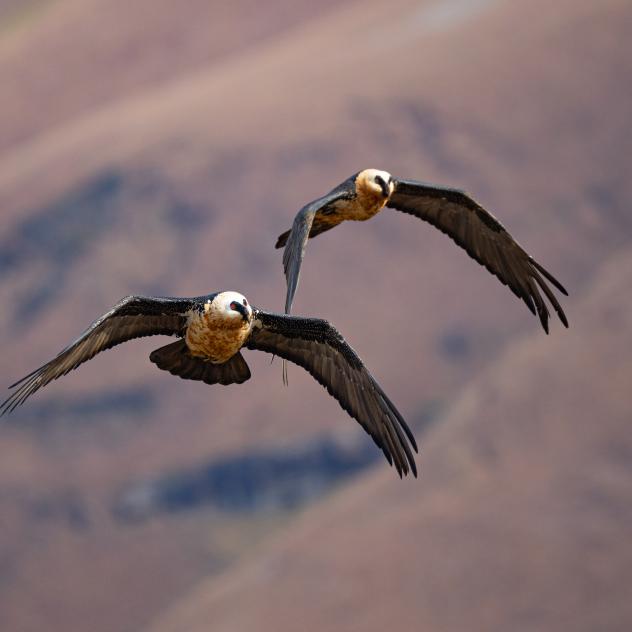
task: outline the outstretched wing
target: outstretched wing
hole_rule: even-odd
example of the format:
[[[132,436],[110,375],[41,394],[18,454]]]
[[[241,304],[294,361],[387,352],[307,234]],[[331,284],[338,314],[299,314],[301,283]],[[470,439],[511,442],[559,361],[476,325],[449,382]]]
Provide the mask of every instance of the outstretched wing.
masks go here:
[[[411,471],[416,477],[417,471],[411,447],[417,452],[417,447],[413,434],[400,414],[359,358],[337,330],[325,320],[266,313],[255,309],[255,325],[246,346],[280,356],[306,369],[369,434],[401,476]]]
[[[109,311],[99,318],[77,339],[50,361],[9,387],[17,389],[0,406],[0,416],[20,405],[31,395],[52,381],[64,375],[101,352],[130,339],[153,335],[177,335],[182,333],[186,323],[186,312],[193,307],[197,299],[180,299],[131,296],[122,299]]]
[[[304,256],[306,245],[309,237],[313,237],[332,228],[343,220],[334,213],[328,215],[327,211],[336,201],[350,197],[349,187],[341,185],[325,196],[318,199],[303,207],[295,217],[292,228],[289,232],[280,236],[276,244],[277,248],[285,243],[285,249],[283,255],[283,263],[287,286],[285,312],[289,314],[298,283],[302,261]]]
[[[551,274],[538,263],[519,245],[494,216],[483,208],[463,191],[414,181],[394,180],[395,188],[387,204],[391,208],[413,215],[430,223],[449,236],[471,256],[512,290],[514,294],[523,300],[532,313],[537,314],[544,329],[548,333],[549,310],[542,296],[541,291],[550,302],[564,326],[568,327],[568,322],[563,310],[546,281],[567,296],[567,291]]]

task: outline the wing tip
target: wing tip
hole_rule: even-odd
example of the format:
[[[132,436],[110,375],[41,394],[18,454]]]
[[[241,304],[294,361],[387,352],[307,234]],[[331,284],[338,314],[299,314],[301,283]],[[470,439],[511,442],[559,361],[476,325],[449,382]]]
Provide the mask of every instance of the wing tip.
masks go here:
[[[417,443],[414,436],[411,431],[410,437],[409,438],[412,446],[416,454],[419,454],[419,451]]]
[[[7,387],[10,390],[18,386],[23,383],[30,378],[43,369],[45,365],[41,367],[39,367]]]
[[[410,466],[410,470],[414,478],[417,479],[418,477],[418,473],[415,461],[413,460],[409,462]]]
[[[549,314],[540,314],[539,316],[542,327],[546,334],[549,335],[550,331],[549,322]],[[557,311],[558,318],[565,329],[569,329],[570,327],[568,319],[563,311]]]
[[[566,296],[569,296],[569,294],[565,287],[550,273],[540,264],[532,257],[529,257],[530,263],[551,283],[556,287],[556,289]]]
[[[413,458],[401,459],[401,463],[399,463],[394,459],[390,465],[396,469],[398,476],[402,479],[410,474],[416,479],[418,478],[418,472],[416,464]]]
[[[560,309],[561,310],[557,311],[558,317],[561,322],[566,329],[570,328],[569,327],[569,323],[568,320],[564,311]]]

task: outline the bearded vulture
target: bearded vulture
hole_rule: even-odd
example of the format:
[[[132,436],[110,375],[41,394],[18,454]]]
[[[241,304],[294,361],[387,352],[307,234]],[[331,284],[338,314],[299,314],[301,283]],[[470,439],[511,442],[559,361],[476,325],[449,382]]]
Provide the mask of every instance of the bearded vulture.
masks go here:
[[[42,387],[71,371],[101,352],[131,339],[154,335],[177,336],[180,340],[154,350],[149,359],[160,368],[184,379],[197,380],[210,384],[241,384],[250,378],[250,370],[240,350],[246,348],[276,355],[306,369],[370,435],[400,476],[417,472],[412,450],[418,451],[415,439],[406,422],[355,352],[338,331],[326,320],[269,313],[250,305],[243,295],[231,290],[193,298],[175,298],[130,296],[121,300],[109,311],[97,319],[83,334],[51,360],[11,386],[16,389],[0,406],[0,415],[11,411]]]
[[[422,182],[395,178],[385,171],[374,169],[365,169],[347,179],[324,196],[304,206],[295,217],[292,228],[278,237],[276,248],[284,247],[283,262],[287,284],[285,311],[289,315],[298,283],[301,265],[308,239],[331,229],[346,220],[364,221],[370,219],[386,206],[417,217],[428,222],[446,234],[480,264],[484,266],[524,302],[533,314],[538,315],[543,328],[548,333],[549,310],[541,293],[548,299],[564,326],[568,327],[568,321],[560,304],[547,283],[551,283],[560,292],[567,295],[565,288],[518,244],[497,219],[463,191]]]

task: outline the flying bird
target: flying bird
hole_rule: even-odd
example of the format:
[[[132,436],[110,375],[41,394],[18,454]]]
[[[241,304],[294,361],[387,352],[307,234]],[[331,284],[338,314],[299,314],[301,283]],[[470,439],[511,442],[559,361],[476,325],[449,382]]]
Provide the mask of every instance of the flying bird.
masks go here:
[[[159,368],[184,379],[197,380],[210,384],[240,384],[251,378],[250,370],[241,352],[243,348],[268,352],[305,368],[370,435],[400,476],[417,472],[412,450],[418,451],[414,436],[401,415],[354,351],[335,328],[326,320],[269,313],[252,306],[241,293],[225,291],[198,297],[180,298],[130,296],[121,300],[110,310],[93,322],[83,334],[51,360],[11,386],[16,389],[0,406],[0,416],[13,410],[42,387],[73,370],[99,353],[131,339],[154,335],[178,336],[179,340],[154,350],[148,358]]]
[[[366,221],[386,207],[406,213],[428,222],[446,234],[480,264],[495,276],[523,301],[534,315],[538,315],[543,328],[548,334],[549,310],[542,294],[548,299],[564,326],[568,327],[568,321],[561,306],[546,281],[566,296],[565,288],[521,247],[494,216],[463,191],[422,182],[395,178],[388,172],[375,169],[365,169],[350,177],[325,195],[304,206],[295,217],[292,228],[278,237],[276,248],[284,247],[283,262],[287,284],[285,312],[290,313],[299,278],[300,270],[308,239],[330,230],[345,220]]]

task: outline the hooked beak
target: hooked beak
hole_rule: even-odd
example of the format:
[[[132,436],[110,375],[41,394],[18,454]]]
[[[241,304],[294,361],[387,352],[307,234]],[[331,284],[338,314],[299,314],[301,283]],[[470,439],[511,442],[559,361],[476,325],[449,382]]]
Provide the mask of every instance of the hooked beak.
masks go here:
[[[387,182],[382,178],[380,176],[379,180],[379,184],[382,192],[385,198],[389,197],[391,192],[390,189],[390,182],[391,181]]]
[[[233,309],[241,314],[243,320],[248,323],[251,319],[251,314],[248,308],[241,303],[235,302],[234,306],[232,306]]]

